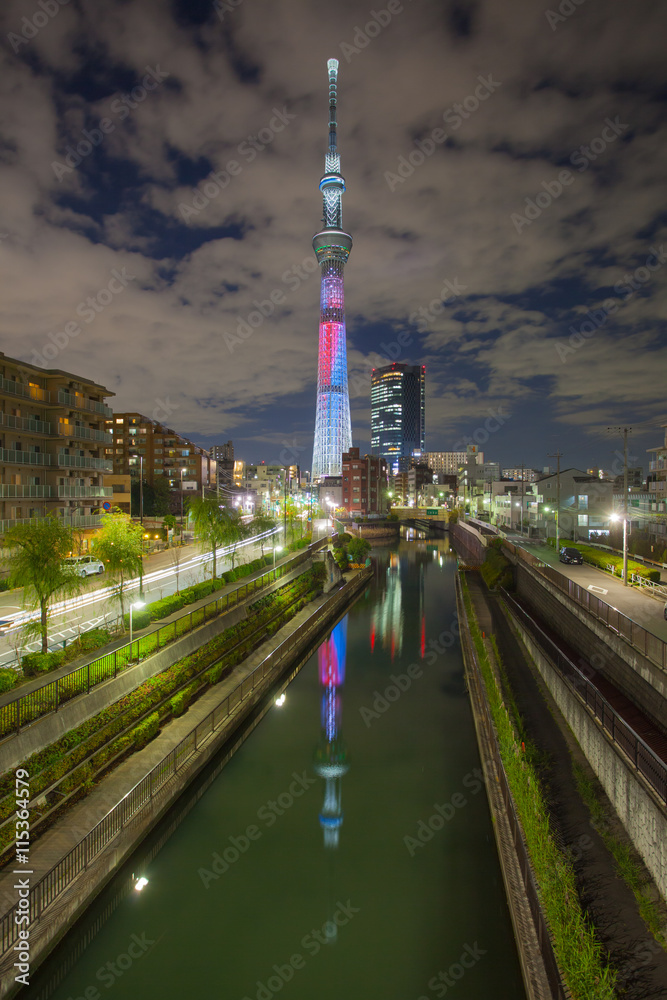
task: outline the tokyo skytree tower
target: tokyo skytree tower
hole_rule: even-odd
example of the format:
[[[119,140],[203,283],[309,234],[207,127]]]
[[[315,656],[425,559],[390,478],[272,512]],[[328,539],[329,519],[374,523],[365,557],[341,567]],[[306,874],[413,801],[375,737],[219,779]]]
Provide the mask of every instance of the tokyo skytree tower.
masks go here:
[[[321,271],[321,299],[319,333],[318,379],[312,478],[314,482],[325,476],[340,476],[342,471],[342,454],[349,450],[352,441],[348,386],[343,273],[352,245],[352,237],[342,229],[342,195],[345,190],[345,182],[340,172],[340,158],[337,146],[337,122],[336,117],[338,60],[332,59],[327,62],[329,83],[329,140],[325,163],[325,172],[319,184],[323,197],[323,229],[313,237],[313,246]]]

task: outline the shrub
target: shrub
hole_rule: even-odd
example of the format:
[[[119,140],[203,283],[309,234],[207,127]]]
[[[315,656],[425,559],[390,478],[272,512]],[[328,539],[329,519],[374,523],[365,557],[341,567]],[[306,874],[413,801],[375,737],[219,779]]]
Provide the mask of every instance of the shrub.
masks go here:
[[[217,581],[202,581],[194,586],[192,589],[194,592],[194,600],[200,600],[212,594],[216,588]]]
[[[136,751],[142,748],[156,736],[159,730],[159,717],[157,712],[154,712],[134,728],[131,733]]]
[[[88,631],[80,635],[78,642],[81,652],[87,652],[97,649],[111,641],[111,636],[109,630],[105,628],[96,628]]]
[[[513,575],[511,565],[506,557],[496,548],[492,548],[487,551],[486,557],[481,569],[482,576],[487,586],[491,589],[502,587],[509,589],[513,586]]]
[[[195,683],[189,686],[176,694],[169,702],[169,707],[172,713],[175,717],[180,716],[186,709],[197,689],[199,685]]]
[[[133,630],[137,631],[146,627],[151,623],[151,616],[149,607],[138,610],[133,610],[132,615],[132,620]],[[124,615],[124,627],[126,631],[129,630],[129,624],[130,622],[129,613]]]
[[[0,579],[0,592],[8,591],[10,588],[9,581],[6,579]]]
[[[15,685],[19,675],[12,669],[0,669],[0,693],[3,693],[12,689]]]
[[[62,665],[65,659],[65,654],[63,649],[58,651],[45,653],[31,653],[23,656],[21,662],[23,670],[24,676],[29,677],[37,676],[55,669]]]
[[[151,621],[159,620],[166,617],[183,608],[185,601],[182,595],[172,595],[151,603],[146,610],[149,612]]]
[[[364,562],[368,554],[371,550],[371,546],[367,539],[359,538],[352,538],[348,545],[348,551],[350,558],[356,565]]]

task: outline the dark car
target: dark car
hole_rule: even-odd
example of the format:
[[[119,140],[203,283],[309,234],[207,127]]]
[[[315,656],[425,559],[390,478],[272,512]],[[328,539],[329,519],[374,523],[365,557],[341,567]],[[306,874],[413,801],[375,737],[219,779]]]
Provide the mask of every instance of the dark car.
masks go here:
[[[578,549],[571,547],[565,547],[565,546],[560,549],[559,556],[559,560],[564,563],[577,564],[583,564],[583,557],[581,553]]]

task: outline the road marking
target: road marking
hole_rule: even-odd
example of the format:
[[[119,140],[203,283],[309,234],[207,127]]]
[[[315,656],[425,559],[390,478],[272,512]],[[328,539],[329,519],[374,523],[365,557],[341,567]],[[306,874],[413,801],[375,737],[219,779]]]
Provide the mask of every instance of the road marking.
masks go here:
[[[608,590],[604,588],[595,586],[590,584],[587,589],[592,592],[599,593],[604,595],[608,594]]]

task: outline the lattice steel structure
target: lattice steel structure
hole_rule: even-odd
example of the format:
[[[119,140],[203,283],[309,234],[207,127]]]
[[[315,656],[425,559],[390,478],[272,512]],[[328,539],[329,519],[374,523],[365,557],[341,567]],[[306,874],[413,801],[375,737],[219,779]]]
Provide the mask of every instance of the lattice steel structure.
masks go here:
[[[337,86],[338,60],[332,58],[328,61],[329,93],[329,142],[325,162],[325,173],[318,186],[323,195],[323,229],[313,237],[313,246],[321,271],[321,299],[319,333],[318,381],[312,477],[315,482],[326,476],[340,476],[342,471],[342,454],[349,450],[352,441],[348,386],[343,271],[352,246],[352,237],[342,229],[342,195],[345,190],[345,182],[340,172],[340,158],[337,147]]]

